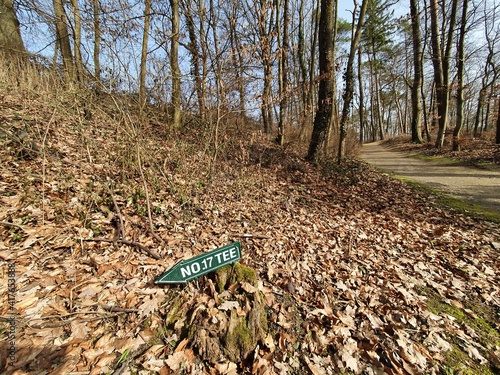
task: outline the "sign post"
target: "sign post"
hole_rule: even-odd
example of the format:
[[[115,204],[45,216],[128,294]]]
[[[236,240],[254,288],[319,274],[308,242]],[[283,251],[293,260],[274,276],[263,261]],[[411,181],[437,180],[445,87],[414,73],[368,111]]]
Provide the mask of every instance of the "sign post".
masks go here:
[[[199,255],[187,260],[182,260],[175,264],[172,268],[165,272],[155,280],[155,284],[169,284],[186,283],[186,282],[197,278],[205,274],[213,271],[225,265],[237,262],[241,257],[241,246],[239,242],[235,242],[225,246]]]

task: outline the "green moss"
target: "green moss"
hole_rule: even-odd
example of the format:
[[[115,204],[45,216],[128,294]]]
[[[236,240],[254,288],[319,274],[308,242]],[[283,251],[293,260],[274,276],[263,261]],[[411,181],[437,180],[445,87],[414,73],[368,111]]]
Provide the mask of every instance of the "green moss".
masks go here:
[[[481,365],[469,357],[467,353],[460,349],[457,345],[452,345],[453,349],[449,351],[444,354],[445,360],[444,373],[447,374],[475,375],[492,375],[494,374],[488,366]]]
[[[247,282],[255,286],[256,286],[257,280],[257,274],[255,270],[249,267],[247,267],[239,263],[236,263],[235,265],[233,277],[231,281],[232,283],[237,282]]]
[[[393,177],[403,182],[424,193],[433,195],[437,198],[436,203],[440,206],[450,208],[458,212],[471,217],[485,220],[500,224],[500,213],[489,210],[484,207],[466,202],[460,199],[444,193],[408,178],[398,175],[391,174]]]
[[[437,315],[447,315],[453,317],[460,324],[468,327],[474,330],[477,335],[476,340],[484,347],[490,349],[500,345],[500,332],[495,329],[492,322],[496,319],[494,311],[489,307],[481,303],[470,301],[462,301],[467,312],[463,309],[447,303],[443,301],[442,297],[429,288],[423,288],[419,291],[428,297],[427,304],[428,310]],[[482,365],[471,359],[467,352],[461,349],[464,341],[457,336],[449,333],[447,336],[452,346],[452,350],[444,353],[445,361],[443,365],[444,373],[449,374],[486,374],[493,374],[492,369],[487,365]],[[486,356],[484,352],[482,356]]]
[[[256,339],[252,333],[252,329],[248,324],[245,317],[237,317],[235,312],[232,312],[231,317],[232,324],[227,331],[224,340],[224,348],[229,358],[235,361],[240,361],[248,355],[254,348],[256,343]]]
[[[175,298],[169,310],[165,319],[165,324],[167,327],[172,325],[173,324],[181,318],[184,312],[182,307],[185,303],[185,299],[180,296]]]
[[[437,315],[446,314],[455,318],[458,322],[471,328],[475,331],[478,336],[477,340],[486,348],[491,348],[496,346],[500,346],[500,333],[483,317],[486,313],[483,307],[478,304],[468,303],[467,308],[473,312],[473,314],[468,314],[463,310],[455,306],[447,304],[439,298],[441,297],[431,296],[427,302],[427,305],[430,311]]]
[[[249,267],[247,267],[239,263],[235,263],[235,265],[227,265],[222,267],[215,272],[216,278],[216,285],[219,291],[219,292],[225,290],[227,286],[233,284],[237,282],[247,282],[255,286],[256,286],[257,282],[257,274],[255,270]]]

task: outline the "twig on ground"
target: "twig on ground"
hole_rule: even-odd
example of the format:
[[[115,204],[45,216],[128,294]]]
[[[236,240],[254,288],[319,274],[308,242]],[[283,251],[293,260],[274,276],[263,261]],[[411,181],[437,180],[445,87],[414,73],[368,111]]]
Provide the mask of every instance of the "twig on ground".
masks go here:
[[[11,227],[19,229],[24,230],[24,227],[20,225],[17,224],[4,221],[0,221],[1,226],[2,225]]]
[[[124,220],[114,195],[110,187],[109,188],[110,179],[108,176],[107,179],[108,184],[106,184],[107,189],[112,199],[117,215],[119,219],[119,223],[116,234],[115,235],[114,240],[123,239],[125,238]]]
[[[231,232],[229,235],[233,237],[244,238],[266,239],[268,239],[272,238],[266,235],[257,234],[243,233],[239,233]]]
[[[83,239],[83,240],[88,242],[90,241],[114,243],[114,242],[127,245],[130,246],[136,247],[145,252],[155,259],[158,260],[162,260],[163,258],[155,252],[138,243],[121,239],[117,239],[117,240],[105,238],[95,237],[97,238],[93,238]]]
[[[143,184],[146,197],[147,210],[150,229],[150,231],[154,238],[158,240],[163,245],[163,241],[155,232],[152,219],[150,202],[148,189],[146,180],[143,172],[142,165],[142,160],[141,162],[139,143],[137,143],[137,160],[141,177]]]
[[[135,313],[140,311],[137,309],[122,308],[117,306],[105,305],[98,305],[105,310],[110,312],[125,313]]]
[[[66,326],[72,323],[73,322],[83,323],[84,322],[91,322],[100,320],[108,318],[113,318],[117,317],[119,313],[113,313],[105,314],[107,313],[103,314],[100,314],[100,316],[92,318],[84,319],[76,319],[68,320],[52,323],[43,324],[30,326],[30,328],[38,329],[53,328],[61,327]]]

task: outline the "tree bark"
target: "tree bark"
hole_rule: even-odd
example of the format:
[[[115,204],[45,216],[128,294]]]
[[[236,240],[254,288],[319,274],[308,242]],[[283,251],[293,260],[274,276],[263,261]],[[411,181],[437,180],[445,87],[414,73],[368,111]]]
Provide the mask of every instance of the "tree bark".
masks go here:
[[[245,125],[246,117],[246,111],[245,107],[246,95],[244,83],[244,72],[242,50],[240,36],[239,38],[237,27],[239,0],[233,0],[232,7],[232,11],[228,18],[230,27],[229,33],[231,49],[231,58],[233,67],[235,74],[235,79],[236,89],[238,93],[239,100],[238,107],[238,114],[236,120],[237,124],[241,124],[242,126],[238,125],[238,129]]]
[[[93,0],[93,16],[94,38],[93,52],[94,72],[94,77],[98,86],[96,88],[98,92],[100,89],[101,78],[100,55],[101,32],[100,19],[99,12],[100,14],[99,4],[99,0]]]
[[[364,98],[362,72],[362,50],[360,47],[358,50],[358,75],[359,97],[359,102],[360,100],[359,107],[360,127],[359,136],[359,140],[361,144],[364,142],[364,134],[365,122],[364,115],[365,117],[364,110]]]
[[[205,112],[206,108],[205,99],[204,87],[202,73],[200,63],[200,56],[202,53],[198,41],[194,18],[191,7],[192,2],[189,0],[183,2],[184,7],[183,11],[186,18],[186,22],[189,36],[189,40],[188,49],[191,55],[191,73],[194,78],[194,88],[196,93],[198,105],[198,115],[203,123],[205,119]],[[198,34],[201,34],[201,26],[198,32]],[[204,20],[200,19],[200,24],[202,24]],[[200,35],[200,40],[202,39],[202,35]],[[201,13],[199,17],[202,17]]]
[[[264,128],[264,133],[270,134],[273,124],[271,95],[272,83],[272,66],[271,47],[272,31],[274,22],[273,19],[273,7],[274,2],[269,4],[266,0],[259,0],[258,17],[258,24],[260,44],[260,52],[263,68],[264,79],[262,93],[262,99],[261,110]],[[271,20],[268,19],[268,11],[271,15]]]
[[[300,0],[299,14],[298,33],[297,50],[300,73],[301,102],[301,105],[302,110],[301,115],[302,121],[301,125],[301,129],[303,128],[306,122],[307,114],[309,107],[307,89],[306,82],[307,84],[307,71],[305,53],[305,42],[304,19],[304,12],[305,0]]]
[[[423,82],[422,44],[421,42],[420,23],[420,17],[418,9],[418,0],[410,0],[410,7],[412,22],[413,61],[414,65],[414,77],[411,89],[412,103],[412,115],[411,126],[412,142],[421,144],[423,141],[421,133],[422,107],[421,89]]]
[[[75,66],[76,78],[79,82],[83,82],[84,68],[83,61],[81,53],[81,16],[79,7],[78,0],[71,0],[71,3],[74,16],[74,26],[73,30],[74,30],[73,36],[74,44],[74,52]]]
[[[315,115],[313,131],[307,156],[307,160],[315,162],[319,160],[319,150],[321,150],[327,137],[329,126],[331,120],[334,96],[334,84],[335,64],[333,51],[334,29],[334,13],[336,10],[336,0],[321,0],[321,10],[319,22],[319,32],[318,36],[319,42],[319,59],[320,77],[318,93],[318,107]]]
[[[179,0],[170,0],[170,3],[172,11],[172,34],[171,41],[170,62],[170,66],[172,78],[172,92],[171,97],[173,110],[172,121],[172,127],[177,130],[181,125],[181,110],[180,106],[181,98],[181,79],[178,59],[179,39],[180,28],[179,23]]]
[[[144,11],[144,22],[142,43],[141,58],[139,80],[139,110],[142,115],[145,108],[147,99],[146,96],[146,85],[147,63],[148,44],[149,36],[150,21],[151,7],[151,0],[145,0]]]
[[[444,52],[441,50],[440,33],[439,27],[438,0],[431,0],[430,6],[431,24],[431,32],[432,60],[434,68],[434,78],[436,85],[436,102],[438,114],[438,133],[435,146],[438,148],[442,148],[444,141],[445,133],[448,123],[449,91],[449,66],[455,25],[458,6],[458,0],[453,0],[451,5],[452,7]]]
[[[436,97],[438,117],[438,134],[436,142],[436,147],[441,148],[443,144],[445,131],[447,123],[448,98],[447,93],[447,88],[444,83],[443,61],[442,54],[438,21],[438,0],[431,0],[430,4],[431,26],[432,61],[434,70],[434,79],[436,90]]]
[[[68,29],[67,17],[63,5],[63,0],[53,0],[53,4],[55,15],[55,22],[57,42],[61,54],[66,82],[70,84],[75,81],[75,72],[74,61],[70,41],[70,37]]]
[[[280,66],[280,113],[278,131],[278,142],[282,147],[285,142],[285,131],[287,119],[288,101],[288,64],[289,42],[289,0],[284,0],[283,19],[283,37],[281,53]]]
[[[496,130],[496,144],[500,144],[500,98],[498,98],[498,109],[497,113]]]
[[[5,54],[9,56],[20,56],[26,52],[20,31],[19,22],[13,6],[12,0],[0,0],[0,50]]]
[[[457,94],[457,115],[456,122],[453,134],[453,151],[460,151],[460,133],[464,123],[464,103],[465,99],[464,88],[464,77],[465,55],[465,37],[467,22],[468,4],[468,0],[463,0],[463,4],[460,29],[460,32],[457,50],[458,57],[457,72],[458,87]]]
[[[354,36],[351,40],[350,50],[345,75],[345,80],[346,84],[343,96],[344,100],[340,123],[340,135],[337,159],[338,163],[340,163],[344,155],[344,146],[347,133],[347,123],[350,111],[350,108],[353,96],[354,86],[354,81],[353,66],[356,50],[360,40],[362,28],[367,7],[369,0],[363,0],[362,3]],[[353,26],[354,24],[354,13],[353,15]]]

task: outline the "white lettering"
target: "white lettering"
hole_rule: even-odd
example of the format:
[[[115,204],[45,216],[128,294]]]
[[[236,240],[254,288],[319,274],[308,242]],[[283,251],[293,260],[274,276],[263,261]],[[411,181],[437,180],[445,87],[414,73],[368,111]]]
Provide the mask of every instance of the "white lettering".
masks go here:
[[[184,279],[186,276],[190,276],[191,274],[191,269],[190,271],[189,267],[183,268],[181,266],[181,274]]]
[[[222,253],[224,261],[225,262],[226,262],[230,259],[229,257],[229,253],[227,250]]]
[[[191,270],[193,274],[199,273],[201,268],[199,264],[195,262],[191,266]]]
[[[220,264],[222,262],[221,259],[221,254],[219,253],[217,254],[215,254],[215,256]]]
[[[236,248],[234,247],[230,249],[230,258],[232,259],[237,257]]]

